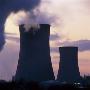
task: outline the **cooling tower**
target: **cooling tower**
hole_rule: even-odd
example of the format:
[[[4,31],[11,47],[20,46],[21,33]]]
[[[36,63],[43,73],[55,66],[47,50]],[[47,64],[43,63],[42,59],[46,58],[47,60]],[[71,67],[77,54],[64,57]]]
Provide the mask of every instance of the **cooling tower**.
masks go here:
[[[78,64],[78,47],[61,47],[59,48],[60,54],[60,58],[59,69],[58,73],[57,80],[60,80],[60,82],[75,83],[80,82],[80,76]]]
[[[49,43],[50,29],[50,25],[46,24],[40,24],[40,27],[37,31],[36,29],[34,34],[33,32],[33,28],[31,28],[27,33],[25,30],[24,25],[20,25],[19,27],[20,35],[20,51],[18,64],[15,77],[15,80],[20,80],[22,79],[26,81],[36,81],[38,82],[50,80],[54,80],[54,75],[51,62],[50,51]]]

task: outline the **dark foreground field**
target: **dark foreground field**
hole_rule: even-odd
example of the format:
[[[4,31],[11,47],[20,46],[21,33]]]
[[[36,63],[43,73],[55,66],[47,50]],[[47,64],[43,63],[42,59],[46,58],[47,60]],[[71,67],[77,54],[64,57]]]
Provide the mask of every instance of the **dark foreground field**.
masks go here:
[[[70,89],[83,88],[84,89],[89,88],[90,90],[90,85],[86,85],[74,84],[66,84],[52,83],[39,83],[31,81],[32,82],[25,82],[19,81],[21,82],[13,82],[15,81],[10,82],[6,82],[2,81],[1,83],[0,81],[0,90],[60,90],[67,89],[65,90]]]

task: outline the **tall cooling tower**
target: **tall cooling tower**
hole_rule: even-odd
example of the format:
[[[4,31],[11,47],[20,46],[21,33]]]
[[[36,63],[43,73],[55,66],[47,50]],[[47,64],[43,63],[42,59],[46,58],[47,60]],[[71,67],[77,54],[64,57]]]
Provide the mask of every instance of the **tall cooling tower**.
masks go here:
[[[59,48],[60,54],[60,58],[59,69],[58,73],[57,80],[60,80],[60,82],[74,83],[77,82],[75,83],[80,82],[80,76],[78,64],[78,47],[61,47]]]
[[[20,25],[19,27],[20,33],[20,51],[18,64],[16,73],[15,78],[15,80],[19,80],[22,79],[26,81],[30,81],[31,80],[36,81],[40,82],[38,81],[54,80],[54,75],[51,62],[50,51],[49,43],[50,29],[50,25],[46,24],[40,24],[40,29],[36,30],[34,34],[33,32],[33,28],[27,32],[25,30],[24,25]]]

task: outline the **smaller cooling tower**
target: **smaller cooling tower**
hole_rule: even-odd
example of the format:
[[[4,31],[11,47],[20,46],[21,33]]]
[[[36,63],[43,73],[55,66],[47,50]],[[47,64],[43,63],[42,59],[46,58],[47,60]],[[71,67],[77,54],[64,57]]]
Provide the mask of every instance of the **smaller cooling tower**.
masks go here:
[[[58,80],[61,82],[65,82],[70,83],[80,82],[80,76],[78,64],[78,47],[61,47],[59,48],[60,54],[60,58],[59,69],[57,79]]]

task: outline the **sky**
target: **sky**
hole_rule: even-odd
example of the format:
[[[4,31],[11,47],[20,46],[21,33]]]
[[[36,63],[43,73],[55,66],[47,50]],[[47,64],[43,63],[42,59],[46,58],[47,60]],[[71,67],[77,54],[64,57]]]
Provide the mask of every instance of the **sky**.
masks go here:
[[[59,64],[60,59],[58,58],[60,57],[58,47],[65,46],[78,46],[79,48],[78,57],[78,61],[80,73],[82,75],[87,74],[85,75],[90,75],[90,24],[89,26],[90,22],[90,1],[88,0],[43,0],[41,5],[39,9],[45,14],[48,15],[47,18],[47,19],[45,17],[45,21],[46,20],[50,18],[51,20],[52,18],[51,22],[46,21],[43,23],[50,23],[51,25],[51,32],[50,41],[51,53],[50,51],[52,62],[53,68],[55,76],[57,76],[57,75]],[[24,18],[25,19],[27,14],[23,11],[21,11],[16,14],[10,14],[7,19],[5,25],[5,33],[6,41],[5,45],[3,49],[0,53],[0,79],[11,80],[12,76],[16,74],[15,73],[17,66],[19,55],[19,44],[20,46],[19,39],[19,31],[18,27],[17,22],[20,21],[20,18]],[[42,16],[42,13],[41,14]]]

